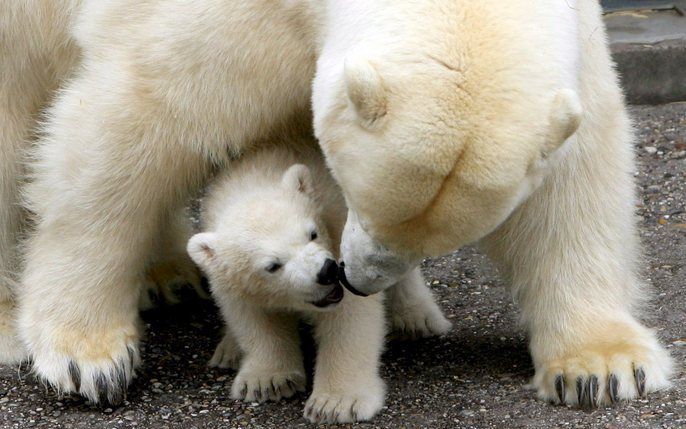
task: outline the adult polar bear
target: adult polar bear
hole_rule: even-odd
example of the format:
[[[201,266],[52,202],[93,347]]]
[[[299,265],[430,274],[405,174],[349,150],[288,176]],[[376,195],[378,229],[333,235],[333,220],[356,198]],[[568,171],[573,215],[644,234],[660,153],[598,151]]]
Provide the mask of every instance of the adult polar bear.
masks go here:
[[[416,2],[346,0],[223,2],[109,0],[85,3],[73,30],[84,59],[51,108],[38,155],[35,180],[27,197],[38,216],[36,232],[28,244],[20,308],[19,333],[33,355],[35,371],[60,391],[76,391],[96,401],[120,399],[138,361],[135,285],[155,240],[178,204],[210,174],[211,166],[309,113],[310,83],[313,75],[315,128],[334,173],[343,188],[351,213],[342,241],[349,285],[366,293],[380,291],[424,256],[441,253],[480,239],[510,277],[529,332],[536,373],[533,381],[541,398],[573,404],[630,399],[668,385],[671,361],[652,333],[635,319],[636,305],[643,294],[636,267],[638,248],[634,222],[630,126],[612,67],[597,1],[492,1],[436,0]]]

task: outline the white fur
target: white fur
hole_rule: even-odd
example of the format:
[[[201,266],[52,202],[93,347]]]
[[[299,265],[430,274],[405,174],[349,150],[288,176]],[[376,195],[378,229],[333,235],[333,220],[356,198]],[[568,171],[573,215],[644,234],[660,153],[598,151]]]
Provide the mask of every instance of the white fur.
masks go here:
[[[27,357],[23,345],[16,339],[14,302],[16,298],[18,274],[20,269],[19,244],[25,225],[25,214],[21,207],[19,189],[26,177],[22,164],[27,150],[34,139],[35,122],[51,93],[57,88],[60,79],[66,77],[78,53],[73,44],[68,43],[67,31],[71,24],[71,11],[78,1],[45,2],[37,0],[19,1],[3,2],[0,6],[0,60],[3,76],[0,82],[0,174],[0,328],[0,362],[14,363]]]
[[[443,253],[470,242],[480,241],[510,278],[529,333],[536,372],[533,383],[542,399],[579,405],[574,392],[579,374],[585,383],[595,374],[600,388],[595,405],[612,401],[606,388],[611,373],[619,380],[618,400],[637,397],[633,370],[642,368],[646,375],[645,392],[668,387],[673,363],[652,332],[638,323],[638,306],[647,294],[637,274],[638,243],[633,212],[634,193],[631,127],[612,66],[597,1],[480,2],[458,1],[395,2],[331,1],[326,16],[326,38],[321,51],[313,87],[314,127],[333,173],[343,189],[351,213],[342,238],[342,254],[348,281],[361,292],[372,293],[391,287],[405,267],[410,268],[422,257]],[[564,375],[566,395],[558,396],[555,384],[558,375]],[[378,113],[371,124],[368,119],[370,110]]]
[[[209,190],[204,207],[205,231],[194,236],[188,243],[188,252],[210,278],[212,292],[227,323],[227,330],[211,361],[212,365],[233,366],[240,356],[240,368],[232,387],[232,398],[248,401],[278,400],[304,390],[306,383],[297,327],[298,317],[313,322],[318,346],[313,392],[306,406],[305,415],[310,421],[342,423],[372,419],[384,403],[385,385],[379,375],[379,360],[384,342],[385,326],[381,296],[365,299],[346,294],[341,302],[322,309],[313,304],[341,286],[337,283],[326,285],[317,284],[317,275],[326,260],[334,258],[329,231],[340,232],[345,214],[345,206],[337,186],[326,170],[314,142],[310,141],[308,149],[299,153],[283,148],[263,150],[244,155],[239,161],[240,165],[221,175]],[[276,262],[281,266],[271,273],[267,268]],[[305,164],[288,165],[296,160]]]
[[[602,374],[620,360],[645,367],[648,392],[666,386],[672,364],[652,333],[637,322],[637,304],[646,294],[637,274],[638,243],[633,212],[631,129],[610,59],[599,6],[592,0],[483,1],[435,0],[412,2],[347,0],[305,1],[198,2],[113,0],[86,2],[82,12],[33,14],[38,5],[28,0],[2,5],[10,46],[2,46],[2,59],[13,57],[2,97],[26,93],[25,87],[39,92],[27,106],[11,106],[2,118],[4,164],[0,187],[3,208],[0,229],[3,271],[12,270],[17,220],[17,154],[24,148],[31,115],[49,92],[37,70],[55,70],[51,77],[71,74],[48,111],[28,200],[37,217],[37,231],[28,243],[21,299],[20,332],[34,359],[36,372],[62,391],[78,391],[96,401],[101,395],[92,377],[107,379],[109,400],[128,383],[137,360],[136,299],[139,282],[166,219],[207,177],[211,168],[289,124],[309,121],[311,94],[315,130],[348,205],[375,246],[355,246],[356,236],[343,236],[344,248],[359,250],[345,270],[357,286],[376,291],[392,285],[401,273],[374,266],[377,249],[411,267],[422,257],[445,252],[480,239],[511,279],[530,335],[539,395],[551,400],[550,374],[560,368],[573,377],[570,361]],[[563,142],[549,140],[573,128],[574,114],[561,123],[554,114],[561,91],[574,90],[584,112],[577,132]],[[78,68],[70,68],[57,48],[73,46],[65,28],[71,28],[83,55]],[[70,361],[82,370],[80,390],[69,379]],[[621,380],[629,380],[628,365],[618,365]],[[542,175],[538,167],[546,157],[554,160]],[[636,392],[622,388],[622,399],[636,398]],[[112,374],[124,374],[125,382],[110,383]],[[46,18],[35,32],[35,17]]]
[[[164,232],[153,246],[153,250],[151,254],[143,281],[142,288],[139,298],[139,310],[146,310],[152,308],[158,303],[164,303],[168,305],[176,304],[180,301],[175,292],[183,287],[191,286],[199,297],[207,299],[209,297],[202,288],[200,274],[196,266],[189,256],[186,250],[186,245],[193,233],[189,212],[186,207],[168,215],[164,222]]]
[[[60,391],[77,391],[94,401],[120,399],[136,365],[138,337],[136,303],[143,274],[170,218],[209,174],[211,162],[220,163],[252,141],[268,135],[271,130],[309,116],[309,78],[313,73],[313,38],[308,10],[293,2],[276,7],[273,2],[218,2],[210,3],[160,1],[143,3],[131,0],[85,2],[72,29],[84,58],[47,112],[44,135],[33,162],[35,180],[26,195],[31,209],[36,213],[36,232],[27,246],[19,322],[21,334],[33,357],[35,371]],[[193,64],[176,61],[178,57],[190,54],[194,64],[204,64],[200,75],[195,75]],[[50,30],[72,16],[65,14],[43,24]],[[70,380],[70,365],[81,370],[80,387]],[[105,378],[102,387],[84,377]],[[11,26],[18,30],[27,23],[22,18]],[[122,374],[125,378],[113,380],[111,374]],[[67,38],[53,43],[73,43]],[[4,56],[17,48],[7,47]]]

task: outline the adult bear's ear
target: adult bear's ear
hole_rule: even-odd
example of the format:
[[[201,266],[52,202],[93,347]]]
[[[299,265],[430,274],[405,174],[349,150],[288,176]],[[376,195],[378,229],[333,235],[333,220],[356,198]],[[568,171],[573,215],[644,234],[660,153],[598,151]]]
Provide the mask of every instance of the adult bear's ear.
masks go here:
[[[549,119],[549,126],[546,144],[544,151],[546,157],[557,149],[570,137],[576,132],[580,124],[582,116],[582,109],[580,101],[576,93],[570,89],[561,89],[555,96],[553,101]]]
[[[362,126],[366,128],[373,128],[387,114],[387,98],[386,89],[380,75],[373,65],[368,61],[361,58],[352,57],[346,58],[344,66],[344,74],[347,94],[360,120]]]
[[[313,184],[311,174],[309,168],[302,164],[293,164],[284,174],[282,180],[282,185],[287,189],[307,194],[310,194],[313,190]]]
[[[210,268],[216,259],[216,249],[217,237],[215,233],[209,232],[202,232],[204,233],[199,233],[192,236],[187,245],[187,251],[192,260],[200,267],[204,269]]]

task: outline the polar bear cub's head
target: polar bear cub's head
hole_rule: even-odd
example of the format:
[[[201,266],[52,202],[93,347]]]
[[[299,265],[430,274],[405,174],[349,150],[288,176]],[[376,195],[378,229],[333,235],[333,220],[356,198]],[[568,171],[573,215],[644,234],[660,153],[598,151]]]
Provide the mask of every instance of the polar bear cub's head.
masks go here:
[[[213,203],[206,207],[210,230],[194,235],[188,242],[188,253],[208,276],[214,296],[230,293],[242,299],[248,299],[267,307],[298,310],[330,309],[343,298],[344,292],[337,280],[337,266],[320,208],[313,193],[313,185],[310,171],[305,165],[296,164],[287,169],[279,181],[264,180],[257,183],[225,189],[219,183],[209,193],[228,195],[207,195]]]

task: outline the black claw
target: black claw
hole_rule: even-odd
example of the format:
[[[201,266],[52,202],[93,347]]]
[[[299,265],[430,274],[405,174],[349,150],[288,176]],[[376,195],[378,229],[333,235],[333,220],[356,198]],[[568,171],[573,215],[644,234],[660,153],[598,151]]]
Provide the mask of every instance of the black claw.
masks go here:
[[[246,397],[248,388],[247,384],[244,384],[243,388],[241,390],[240,394],[243,400]]]
[[[80,389],[81,381],[80,370],[76,363],[74,361],[70,361],[69,363],[68,370],[70,377],[75,389],[75,392],[79,393]]]
[[[555,382],[555,387],[558,398],[561,404],[565,404],[565,382],[564,378],[562,374],[561,374],[556,377]]]
[[[126,371],[126,365],[124,361],[122,360],[121,359],[117,369],[117,381],[119,388],[123,391],[127,390],[128,384],[128,383]]]
[[[588,398],[590,407],[593,408],[597,407],[598,403],[597,404],[598,388],[598,379],[596,375],[592,375],[588,381]]]
[[[109,393],[109,400],[110,404],[114,405],[118,405],[122,403],[126,396],[127,380],[126,374],[125,363],[121,359],[116,369],[112,388]]]
[[[618,402],[619,398],[618,395],[619,381],[616,375],[611,373],[608,382],[608,390],[610,399],[613,404]]]
[[[576,380],[576,385],[578,404],[580,407],[584,405],[585,390],[585,384],[583,379],[580,375]]]
[[[127,350],[129,358],[130,366],[132,373],[134,369],[135,359],[135,351],[131,346],[127,346]]]
[[[106,377],[103,373],[100,373],[95,380],[95,384],[97,392],[98,398],[98,402],[101,404],[106,404],[108,401],[108,389]]]
[[[109,391],[109,395],[108,398],[109,404],[115,406],[120,405],[123,401],[125,396],[124,394],[124,390],[117,387],[115,387]]]
[[[634,370],[634,374],[636,382],[637,389],[639,397],[644,397],[646,392],[645,391],[646,376],[643,368],[638,368]]]

